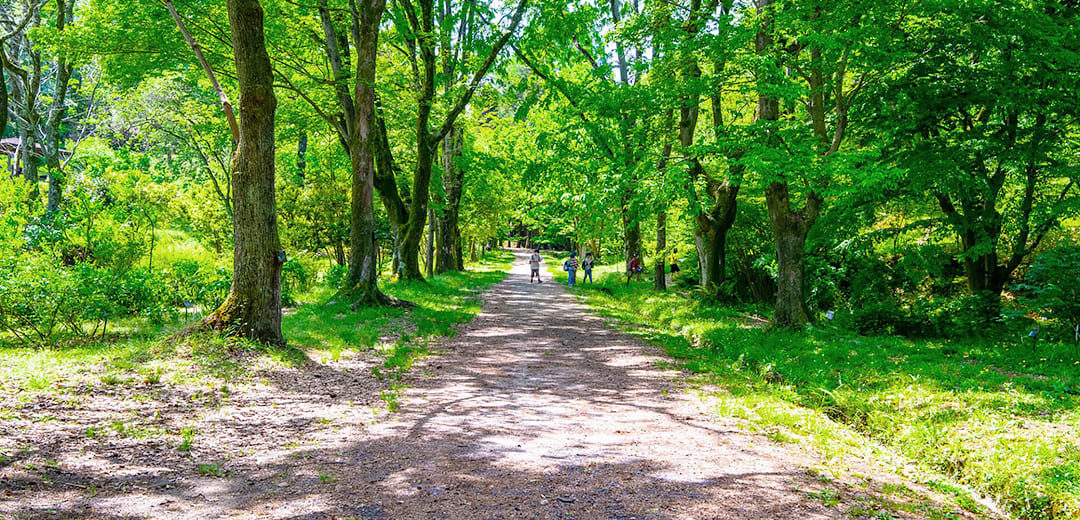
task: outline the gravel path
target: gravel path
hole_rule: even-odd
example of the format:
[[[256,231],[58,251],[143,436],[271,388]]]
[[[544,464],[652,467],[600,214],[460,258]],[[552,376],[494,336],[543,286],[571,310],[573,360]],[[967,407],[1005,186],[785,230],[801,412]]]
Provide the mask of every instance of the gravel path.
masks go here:
[[[5,396],[9,419],[0,422],[0,451],[19,454],[0,461],[0,519],[386,519],[658,519],[809,519],[853,517],[852,509],[877,502],[855,485],[821,482],[805,469],[814,459],[798,449],[739,431],[738,423],[707,413],[701,400],[678,386],[680,373],[657,368],[663,354],[591,315],[558,283],[529,284],[524,254],[519,254],[507,279],[487,294],[485,310],[433,355],[416,362],[396,413],[387,414],[379,395],[388,383],[370,377],[380,358],[364,352],[336,360],[314,360],[303,368],[267,370],[255,383],[210,393],[147,384],[111,393],[98,388],[72,389],[63,399],[43,398],[28,403]],[[177,434],[187,427],[198,434],[189,450],[176,449]],[[120,417],[123,431],[90,435],[96,425],[115,424]],[[883,518],[920,518],[894,510]],[[862,508],[864,519],[875,513],[873,505]],[[844,496],[838,505],[822,498]]]

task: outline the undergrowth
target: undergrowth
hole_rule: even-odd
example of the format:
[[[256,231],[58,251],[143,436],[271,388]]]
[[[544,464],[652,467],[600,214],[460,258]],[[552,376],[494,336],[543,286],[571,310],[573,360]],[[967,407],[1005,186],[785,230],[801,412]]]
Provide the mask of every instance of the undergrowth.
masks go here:
[[[1074,345],[1041,343],[1035,349],[1017,339],[911,340],[898,337],[864,337],[823,324],[800,333],[767,329],[763,319],[696,298],[691,292],[652,292],[651,284],[632,282],[628,287],[617,273],[607,273],[600,284],[575,289],[591,305],[663,348],[688,370],[702,375],[725,390],[715,397],[719,412],[751,420],[776,440],[805,440],[823,454],[827,466],[841,472],[847,456],[887,457],[892,450],[921,467],[924,475],[942,474],[966,487],[990,496],[1019,519],[1080,518],[1080,362]],[[937,490],[956,495],[972,510],[978,509],[957,485],[928,480]]]
[[[0,346],[0,392],[28,401],[38,395],[62,393],[80,386],[133,387],[139,385],[173,384],[215,387],[252,377],[257,371],[273,365],[300,367],[314,354],[323,353],[335,360],[345,351],[374,350],[384,359],[384,369],[374,375],[397,379],[411,367],[412,360],[427,353],[428,344],[441,337],[452,335],[457,324],[469,321],[480,309],[480,294],[503,277],[512,255],[506,252],[489,254],[486,261],[470,266],[470,271],[436,276],[425,282],[381,283],[384,292],[417,304],[411,309],[375,307],[351,311],[345,303],[330,301],[335,291],[330,287],[316,287],[298,299],[303,303],[283,316],[282,328],[289,345],[279,349],[240,339],[208,335],[188,336],[176,341],[168,340],[170,334],[184,325],[131,324],[124,334],[42,347]]]

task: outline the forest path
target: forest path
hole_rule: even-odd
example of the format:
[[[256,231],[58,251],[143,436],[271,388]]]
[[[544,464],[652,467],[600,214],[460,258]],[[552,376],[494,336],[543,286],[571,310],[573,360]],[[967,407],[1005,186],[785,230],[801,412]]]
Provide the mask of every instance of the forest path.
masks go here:
[[[890,507],[877,516],[882,500],[866,491],[881,488],[880,479],[840,482],[817,478],[807,468],[817,459],[792,444],[780,444],[742,430],[738,421],[715,415],[701,398],[682,387],[680,372],[660,368],[664,353],[612,328],[590,312],[560,283],[530,284],[525,253],[519,252],[509,276],[485,295],[484,311],[412,368],[398,398],[400,411],[387,414],[380,394],[391,382],[371,377],[384,361],[378,352],[361,351],[334,358],[315,356],[302,367],[267,366],[253,380],[218,389],[130,381],[123,386],[80,384],[52,396],[27,399],[0,393],[0,456],[0,487],[0,519],[191,520],[219,519],[298,520],[335,519],[401,520],[422,519],[636,519],[641,520],[881,518],[919,518],[920,506]],[[924,500],[902,492],[901,502]]]
[[[700,399],[677,389],[678,372],[656,368],[662,353],[627,335],[616,331],[575,301],[564,286],[547,278],[544,284],[530,284],[526,253],[520,252],[508,277],[486,294],[485,310],[413,373],[429,375],[414,382],[402,397],[400,413],[371,429],[378,437],[364,448],[377,462],[355,475],[372,483],[355,492],[377,517],[404,518],[750,519],[802,519],[846,517],[845,512],[807,495],[820,485],[799,462],[806,458],[761,437],[744,434],[704,413]],[[377,453],[394,453],[389,461]]]

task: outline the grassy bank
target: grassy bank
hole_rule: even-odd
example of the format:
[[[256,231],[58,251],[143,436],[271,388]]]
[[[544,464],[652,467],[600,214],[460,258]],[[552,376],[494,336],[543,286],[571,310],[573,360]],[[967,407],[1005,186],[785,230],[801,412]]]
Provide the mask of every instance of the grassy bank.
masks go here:
[[[104,339],[78,339],[47,348],[0,346],[0,393],[26,401],[44,393],[59,393],[81,386],[109,386],[120,387],[161,382],[214,387],[244,379],[269,365],[301,366],[306,358],[334,360],[347,350],[376,350],[385,360],[385,369],[376,376],[393,375],[407,368],[415,356],[424,354],[428,342],[452,334],[457,324],[469,321],[480,309],[480,293],[503,278],[512,256],[508,253],[489,254],[486,261],[469,266],[470,271],[437,276],[426,282],[398,282],[381,284],[384,292],[417,304],[411,309],[363,308],[352,312],[345,303],[332,303],[333,288],[317,286],[299,297],[301,304],[285,312],[282,329],[290,345],[283,349],[274,349],[240,340],[198,335],[175,343],[164,339],[185,324],[155,325],[134,320],[117,327],[117,333]]]
[[[1019,337],[1006,340],[974,339],[962,341],[907,340],[899,337],[861,337],[826,325],[800,333],[766,330],[763,319],[674,292],[655,293],[648,282],[629,284],[609,267],[600,284],[575,289],[592,306],[668,351],[681,365],[725,389],[715,397],[720,413],[748,419],[776,440],[805,443],[815,447],[833,470],[840,472],[856,457],[887,458],[899,454],[885,465],[955,496],[972,511],[978,509],[959,488],[966,487],[992,498],[1017,518],[1080,518],[1080,362],[1073,344],[1022,344]]]

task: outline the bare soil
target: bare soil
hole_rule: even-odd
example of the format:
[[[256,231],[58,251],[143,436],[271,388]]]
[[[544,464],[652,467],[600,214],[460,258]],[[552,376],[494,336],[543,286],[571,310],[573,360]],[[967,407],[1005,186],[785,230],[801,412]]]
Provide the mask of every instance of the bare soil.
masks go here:
[[[806,469],[816,462],[814,454],[746,432],[737,421],[717,416],[680,384],[682,373],[658,368],[662,353],[591,315],[560,283],[529,284],[524,254],[519,254],[509,278],[486,294],[485,311],[412,369],[397,412],[389,414],[379,395],[389,384],[371,376],[379,358],[367,353],[332,361],[316,359],[299,369],[267,368],[255,381],[227,389],[199,389],[144,383],[122,388],[76,387],[25,403],[16,395],[0,395],[7,417],[0,417],[0,453],[16,454],[0,460],[0,518],[11,519],[533,519],[799,519],[850,518],[855,505],[872,515],[882,502],[873,485],[823,481]],[[189,450],[178,449],[184,427],[196,432]],[[919,514],[892,509],[889,518],[921,518]]]

